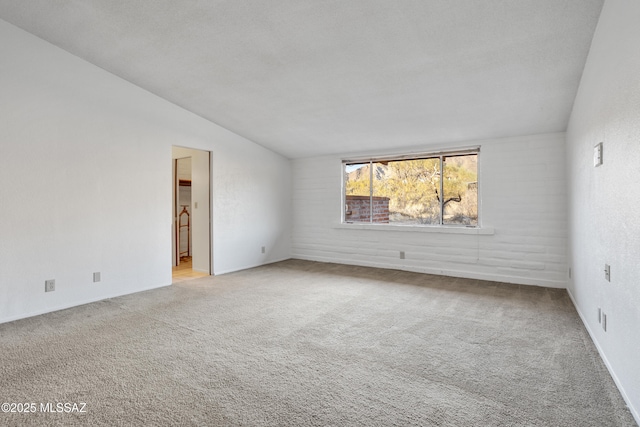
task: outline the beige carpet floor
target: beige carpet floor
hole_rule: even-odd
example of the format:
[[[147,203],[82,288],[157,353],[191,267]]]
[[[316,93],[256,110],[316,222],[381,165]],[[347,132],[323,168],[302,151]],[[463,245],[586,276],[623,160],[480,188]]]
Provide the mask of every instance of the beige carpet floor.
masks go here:
[[[369,426],[635,426],[633,421],[565,291],[385,270],[291,260],[231,274],[205,278],[0,325],[0,401],[38,404],[37,413],[0,413],[0,425],[84,425]],[[86,403],[85,413],[41,413],[40,403]]]

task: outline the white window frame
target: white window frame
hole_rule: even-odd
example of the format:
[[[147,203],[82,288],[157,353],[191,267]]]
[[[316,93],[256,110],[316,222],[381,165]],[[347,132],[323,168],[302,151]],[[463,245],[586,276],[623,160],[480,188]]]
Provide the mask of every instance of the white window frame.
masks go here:
[[[446,150],[395,155],[384,155],[372,157],[359,157],[344,159],[341,162],[341,213],[340,228],[361,228],[398,229],[402,228],[407,229],[413,228],[424,229],[471,229],[475,230],[481,228],[481,205],[480,146],[475,146],[450,150]],[[440,162],[440,171],[443,172],[443,158],[452,156],[471,155],[473,154],[477,156],[477,208],[478,214],[477,225],[453,224],[443,224],[443,211],[444,207],[443,203],[444,199],[443,194],[443,182],[440,178],[440,224],[399,224],[389,223],[381,224],[373,222],[373,187],[372,183],[373,167],[370,167],[370,183],[369,187],[370,207],[370,222],[350,222],[345,219],[346,205],[346,195],[345,166],[348,164],[361,163],[373,165],[373,163],[406,160],[414,160],[439,158]]]

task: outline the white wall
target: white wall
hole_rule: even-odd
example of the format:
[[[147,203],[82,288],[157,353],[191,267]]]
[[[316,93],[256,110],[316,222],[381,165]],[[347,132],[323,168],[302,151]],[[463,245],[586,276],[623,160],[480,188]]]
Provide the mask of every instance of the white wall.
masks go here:
[[[569,257],[573,272],[569,287],[570,293],[590,333],[634,413],[636,421],[640,422],[640,129],[640,5],[637,0],[607,0],[603,9],[575,103],[567,135],[567,151],[570,201],[569,218],[571,243]],[[596,169],[593,165],[593,146],[600,142],[604,142],[604,163]],[[603,331],[597,317],[598,306],[607,314],[607,332]],[[604,280],[604,264],[611,264],[611,283]]]
[[[375,266],[471,278],[556,287],[565,287],[567,274],[566,255],[566,192],[564,166],[565,134],[550,134],[496,140],[461,143],[459,147],[481,145],[479,165],[481,208],[481,220],[484,230],[493,233],[487,235],[442,233],[410,230],[399,231],[359,229],[355,226],[340,228],[341,206],[341,155],[293,160],[294,192],[294,218],[292,254],[296,258],[360,265]],[[399,251],[405,251],[406,260],[399,259]],[[421,147],[425,152],[436,147]],[[351,153],[357,155],[383,153]]]
[[[213,233],[214,273],[219,274],[234,271],[284,259],[290,258],[291,244],[291,165],[289,160],[264,149],[258,150],[257,146],[230,144],[223,150],[214,150],[212,154],[213,204]],[[264,245],[265,253],[260,252]]]
[[[171,145],[177,145],[213,151],[213,185],[215,273],[231,271],[289,257],[290,165],[288,160],[161,99],[0,20],[0,178],[0,323],[108,297],[171,284],[171,250],[172,198]],[[45,279],[56,279],[56,292],[44,293]],[[102,272],[102,282],[92,284],[92,274],[96,270]],[[267,247],[266,255],[259,252],[262,245]]]

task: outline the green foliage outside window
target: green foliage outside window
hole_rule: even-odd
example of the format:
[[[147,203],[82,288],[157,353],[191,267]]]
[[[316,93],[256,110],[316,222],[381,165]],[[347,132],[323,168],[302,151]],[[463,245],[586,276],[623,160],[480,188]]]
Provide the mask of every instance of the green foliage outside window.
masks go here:
[[[477,153],[408,160],[378,161],[356,164],[346,164],[345,195],[349,195],[389,197],[390,223],[411,224],[443,224],[478,225],[477,196]]]

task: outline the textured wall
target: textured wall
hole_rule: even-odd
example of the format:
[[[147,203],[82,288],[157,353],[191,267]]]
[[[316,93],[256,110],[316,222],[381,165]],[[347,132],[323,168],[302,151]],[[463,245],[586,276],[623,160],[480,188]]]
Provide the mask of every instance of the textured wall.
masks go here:
[[[215,273],[230,271],[290,257],[290,165],[288,160],[194,115],[0,20],[0,94],[0,201],[0,322],[164,285],[171,284],[171,235],[172,211],[171,145],[180,145],[212,151],[214,208],[213,239]],[[56,279],[56,292],[44,293],[45,279]],[[101,283],[91,283],[94,271],[102,272]],[[261,246],[268,247],[265,255],[260,252]]]
[[[570,203],[569,218],[571,242],[569,259],[574,273],[568,288],[587,327],[640,423],[640,223],[638,217],[640,210],[640,47],[640,2],[633,0],[606,0],[576,100],[567,135]],[[604,144],[604,164],[597,168],[593,166],[593,146],[600,142]],[[607,315],[607,332],[603,331],[596,316],[599,306]],[[611,264],[611,283],[604,280],[604,264]]]
[[[292,253],[295,258],[363,265],[368,265],[458,276],[558,287],[566,287],[566,192],[564,164],[564,134],[550,134],[467,143],[460,146],[481,145],[479,165],[481,209],[481,220],[485,229],[495,229],[495,234],[477,234],[477,230],[456,228],[453,233],[442,233],[443,229],[407,227],[397,228],[387,225],[374,226],[339,225],[341,216],[341,156],[307,158],[293,161],[293,193],[294,219]],[[405,260],[399,258],[399,251],[405,251]]]

